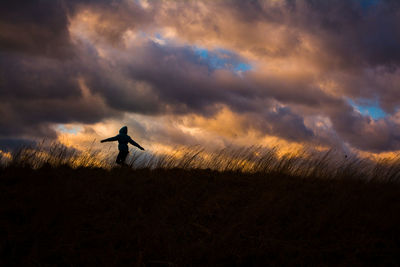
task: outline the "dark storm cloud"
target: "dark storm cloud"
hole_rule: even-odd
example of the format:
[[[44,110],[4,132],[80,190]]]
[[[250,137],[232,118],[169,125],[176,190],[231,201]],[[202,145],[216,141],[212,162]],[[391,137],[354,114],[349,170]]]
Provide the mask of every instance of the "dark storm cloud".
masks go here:
[[[306,127],[303,117],[296,114],[288,107],[275,107],[262,113],[256,112],[244,113],[247,119],[243,121],[241,126],[245,129],[253,129],[269,135],[279,137],[291,141],[300,142],[298,141],[309,142],[315,137],[313,131]]]
[[[110,66],[106,60],[99,60],[96,70],[85,77],[89,87],[104,96],[108,104],[115,109],[151,114],[157,114],[168,111],[175,113],[199,113],[205,115],[215,112],[215,104],[221,103],[229,106],[233,111],[240,112],[258,111],[263,112],[269,105],[268,101],[258,101],[272,98],[287,103],[294,103],[318,107],[328,104],[333,105],[342,101],[333,99],[317,89],[309,86],[310,80],[301,77],[290,80],[278,79],[274,77],[254,77],[250,74],[237,75],[225,70],[210,72],[209,67],[201,61],[192,48],[161,46],[151,41],[146,41],[123,52],[112,55],[113,59],[119,62],[118,66]]]
[[[62,1],[41,1],[24,0],[20,1],[7,1],[0,6],[0,48],[4,51],[36,54],[54,57],[67,56],[72,53],[68,30],[68,21],[66,8]]]
[[[79,95],[80,91],[78,81],[76,77],[79,71],[77,62],[72,60],[60,60],[55,58],[39,57],[26,55],[14,54],[0,53],[1,82],[0,87],[0,95],[3,97],[12,97],[19,100],[36,98],[55,99]]]
[[[75,8],[74,4],[86,4],[90,1],[71,1],[67,4],[63,1],[24,1],[16,2],[9,1],[0,8],[0,50],[0,95],[2,103],[0,110],[0,136],[28,136],[32,138],[53,138],[57,136],[52,123],[85,122],[96,122],[106,117],[115,116],[114,112],[104,105],[99,97],[89,95],[83,96],[79,80],[83,67],[79,52],[71,40],[68,28],[69,24],[68,17]]]
[[[400,6],[398,1],[385,0],[375,1],[352,0],[340,1],[328,0],[324,1],[316,0],[287,0],[274,2],[266,1],[219,1],[210,6],[213,12],[220,10],[229,10],[233,19],[241,26],[247,25],[251,28],[246,32],[242,32],[239,27],[235,34],[248,41],[237,40],[236,45],[247,49],[260,56],[274,56],[279,57],[299,53],[304,35],[313,37],[321,49],[315,54],[308,55],[319,59],[313,63],[318,63],[320,67],[332,69],[341,69],[345,68],[358,69],[365,66],[398,65],[400,61],[400,52],[398,48],[400,44],[400,30],[398,26],[400,22],[399,10]],[[251,25],[255,26],[259,23],[267,23],[279,29],[283,28],[285,32],[277,46],[272,49],[264,48],[274,41],[268,38],[270,32],[252,32]],[[224,34],[219,27],[209,27],[209,31],[218,34]]]
[[[217,113],[222,105],[239,114],[248,114],[248,121],[242,127],[256,129],[260,132],[299,142],[310,142],[324,140],[304,124],[304,117],[317,114],[328,117],[332,124],[331,129],[344,142],[363,150],[380,151],[400,148],[398,123],[388,118],[377,122],[356,112],[342,96],[354,98],[378,98],[386,112],[393,114],[397,108],[400,54],[400,8],[397,1],[382,0],[366,5],[359,1],[319,1],[315,0],[281,1],[232,1],[198,2],[177,1],[151,2],[149,8],[144,8],[135,1],[38,1],[7,2],[0,8],[0,96],[3,103],[0,109],[0,136],[29,135],[36,137],[57,135],[51,124],[75,122],[92,123],[127,112],[155,115],[174,114],[197,114],[210,117]],[[257,69],[239,74],[229,69],[213,69],[199,58],[192,46],[198,39],[201,44],[209,42],[221,46],[225,45],[237,53],[235,60],[246,60],[242,55],[249,54],[265,63],[275,60],[306,62],[295,70],[301,74],[270,72]],[[180,39],[191,44],[186,46],[167,43],[162,45],[143,37],[135,44],[126,44],[124,37],[128,30],[140,35],[157,33],[157,29],[164,26],[173,28]],[[71,35],[70,27],[80,14],[86,19],[88,35],[83,38]],[[327,92],[320,84],[326,81],[336,84],[338,93]],[[308,66],[318,71],[302,71]],[[273,108],[276,101],[281,105]]]
[[[20,139],[0,138],[0,149],[3,151],[13,151],[26,147],[31,147],[35,145],[37,143],[36,142],[29,139]],[[0,154],[0,158],[1,160],[1,156]]]
[[[320,1],[308,0],[306,1],[286,1],[285,10],[279,13],[283,16],[288,15],[285,23],[303,33],[311,35],[321,49],[315,54],[310,56],[316,59],[312,61],[325,71],[322,75],[332,78],[335,74],[334,82],[340,84],[343,95],[356,98],[379,99],[382,107],[389,113],[395,112],[398,108],[400,49],[400,30],[398,26],[400,22],[400,5],[398,1],[371,1],[367,6],[365,1]],[[275,87],[282,92],[283,98],[277,94],[275,99],[280,99],[287,103],[290,96],[297,100],[311,98],[308,104],[312,106],[314,102],[318,102],[321,109],[319,113],[328,115],[333,124],[333,128],[342,140],[358,148],[375,152],[388,150],[399,149],[399,125],[388,118],[380,121],[375,121],[358,113],[345,102],[324,97],[318,89],[314,90],[309,83],[299,83],[297,90],[289,94],[279,86]],[[252,9],[246,9],[255,17],[272,22],[277,22],[267,12],[261,8],[256,11]],[[254,15],[258,12],[267,14],[264,16],[259,14]]]
[[[305,105],[318,105],[322,103],[332,102],[337,103],[319,91],[315,91],[312,99],[309,94],[305,94],[305,89],[314,90],[305,87],[299,95],[296,90],[300,85],[298,80],[287,83],[281,80],[261,83],[254,82],[250,86],[249,81],[255,80],[251,77],[241,77],[226,71],[210,73],[207,66],[199,64],[199,60],[191,49],[174,48],[162,47],[149,41],[144,47],[132,49],[138,54],[131,58],[125,57],[128,63],[121,68],[128,70],[127,76],[144,81],[152,86],[154,93],[159,96],[159,103],[172,104],[175,108],[174,113],[195,113],[207,116],[215,112],[215,104],[222,103],[226,105],[232,110],[239,113],[246,112],[250,118],[244,126],[254,128],[265,133],[294,141],[309,141],[313,135],[312,131],[306,128],[302,117],[293,113],[289,107],[280,107],[273,111],[267,111],[271,105],[270,101],[257,101],[261,99],[278,99],[287,102],[301,103]],[[294,94],[281,94],[281,90],[291,90]]]
[[[3,51],[66,59],[75,56],[74,46],[72,45],[69,29],[71,17],[81,10],[90,9],[100,14],[99,23],[95,28],[96,32],[111,42],[117,43],[126,29],[134,28],[136,23],[142,25],[150,22],[152,18],[152,11],[145,12],[136,4],[121,0],[114,0],[112,1],[102,0],[21,0],[19,1],[7,1],[0,6],[0,49]],[[100,21],[113,21],[113,24],[105,28]]]
[[[265,118],[269,125],[271,134],[280,137],[293,141],[309,141],[314,135],[312,131],[305,126],[303,117],[295,114],[287,107],[279,107],[275,113],[270,113]]]
[[[353,146],[363,150],[375,152],[395,150],[400,149],[400,125],[389,119],[384,119],[376,121],[368,117],[363,116],[355,111],[350,107],[342,107],[342,109],[334,112],[331,117],[335,129],[342,139],[353,145]]]
[[[400,30],[398,26],[400,22],[399,13],[399,6],[398,2],[381,0],[368,7],[363,6],[363,1],[319,1],[309,0],[307,1],[300,1],[296,6],[300,15],[297,15],[295,22],[306,30],[318,36],[327,54],[337,58],[339,63],[338,67],[342,68],[349,65],[353,68],[365,67],[363,66],[396,65],[400,64],[400,52],[398,48],[400,44]]]
[[[1,72],[0,95],[2,102],[0,124],[0,135],[6,136],[13,135],[54,138],[56,134],[51,123],[65,123],[77,121],[89,123],[98,121],[106,117],[117,115],[105,105],[100,97],[83,92],[79,80],[81,71],[80,62],[75,59],[70,61],[56,58],[49,58],[15,54],[2,54],[0,60]]]

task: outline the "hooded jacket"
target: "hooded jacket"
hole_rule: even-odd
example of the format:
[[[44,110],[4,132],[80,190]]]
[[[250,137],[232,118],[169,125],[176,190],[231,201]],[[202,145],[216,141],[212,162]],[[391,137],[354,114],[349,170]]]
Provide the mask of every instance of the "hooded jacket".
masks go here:
[[[137,147],[142,150],[144,150],[140,145],[133,140],[127,134],[128,130],[126,125],[119,130],[119,134],[113,137],[102,140],[102,142],[117,141],[119,142],[118,147],[119,151],[128,152],[129,152],[128,146],[128,142],[129,143]]]

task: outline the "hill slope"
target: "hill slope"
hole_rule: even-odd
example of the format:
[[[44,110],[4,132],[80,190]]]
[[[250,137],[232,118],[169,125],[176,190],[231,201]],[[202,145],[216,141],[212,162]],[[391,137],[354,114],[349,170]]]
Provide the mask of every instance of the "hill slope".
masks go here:
[[[0,266],[16,265],[35,266],[57,265],[61,266],[106,265],[168,266],[179,265],[240,265],[283,264],[348,265],[397,265],[396,255],[400,254],[400,185],[393,183],[366,182],[351,180],[336,180],[304,179],[279,175],[244,174],[194,170],[143,170],[115,169],[108,171],[101,169],[89,169],[47,168],[35,170],[20,168],[7,168],[0,172]]]

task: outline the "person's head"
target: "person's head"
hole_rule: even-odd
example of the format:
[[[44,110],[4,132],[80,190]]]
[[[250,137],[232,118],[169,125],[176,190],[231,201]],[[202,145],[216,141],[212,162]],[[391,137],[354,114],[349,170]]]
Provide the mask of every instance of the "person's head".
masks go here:
[[[123,126],[119,131],[120,134],[127,134],[128,130],[127,126]]]

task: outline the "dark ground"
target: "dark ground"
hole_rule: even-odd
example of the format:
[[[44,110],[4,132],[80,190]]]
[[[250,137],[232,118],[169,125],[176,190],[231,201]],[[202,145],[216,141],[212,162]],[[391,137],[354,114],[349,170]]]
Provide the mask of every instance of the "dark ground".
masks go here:
[[[351,180],[333,180],[305,179],[275,175],[246,175],[238,173],[221,173],[209,171],[160,170],[153,171],[141,170],[115,169],[111,171],[95,169],[44,168],[36,171],[20,168],[0,170],[0,266],[113,266],[118,265],[141,266],[211,266],[236,266],[329,265],[358,266],[362,265],[381,266],[398,266],[400,251],[400,185],[393,183],[364,182]]]

